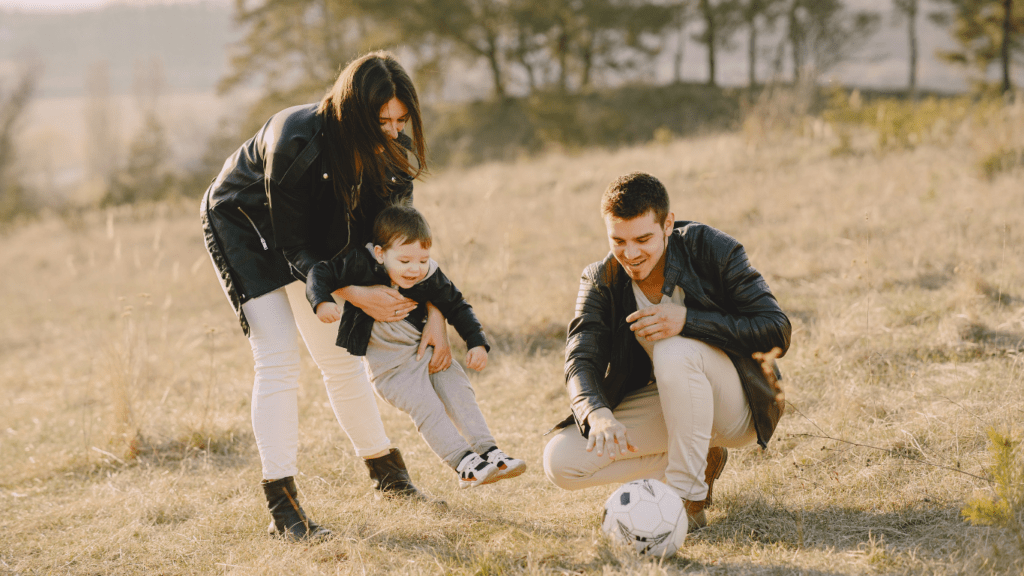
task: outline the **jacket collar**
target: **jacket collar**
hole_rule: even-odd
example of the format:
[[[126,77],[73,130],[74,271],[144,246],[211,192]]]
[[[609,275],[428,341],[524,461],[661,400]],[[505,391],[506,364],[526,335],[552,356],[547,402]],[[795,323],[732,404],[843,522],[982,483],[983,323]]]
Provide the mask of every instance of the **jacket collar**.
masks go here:
[[[666,296],[670,295],[674,286],[682,287],[687,298],[693,298],[701,302],[706,300],[704,288],[694,269],[690,255],[686,248],[685,238],[689,225],[696,223],[689,221],[675,221],[675,228],[670,236],[666,250],[664,273],[665,277],[662,292]]]

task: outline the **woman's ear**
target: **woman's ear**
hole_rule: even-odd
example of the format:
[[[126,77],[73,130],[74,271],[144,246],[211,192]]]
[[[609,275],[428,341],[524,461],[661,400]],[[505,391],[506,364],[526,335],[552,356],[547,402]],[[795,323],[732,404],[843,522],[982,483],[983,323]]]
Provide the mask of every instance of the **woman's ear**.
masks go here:
[[[373,253],[376,260],[379,264],[383,264],[384,260],[384,251],[382,247],[378,245],[374,245],[373,249]]]

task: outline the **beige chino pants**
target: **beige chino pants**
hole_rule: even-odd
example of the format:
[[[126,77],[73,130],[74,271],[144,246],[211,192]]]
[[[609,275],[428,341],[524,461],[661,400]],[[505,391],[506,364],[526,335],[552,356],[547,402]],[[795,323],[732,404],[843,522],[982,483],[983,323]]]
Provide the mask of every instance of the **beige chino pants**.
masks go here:
[[[575,426],[563,429],[547,444],[544,453],[544,472],[555,485],[570,490],[647,478],[663,480],[683,498],[693,501],[705,499],[708,487],[704,481],[707,453],[710,446],[734,448],[750,445],[756,441],[756,433],[749,408],[734,366],[726,354],[719,349],[697,340],[676,336],[655,342],[652,354],[656,382],[627,396],[612,412],[626,428],[631,442],[639,450],[612,458],[585,450],[587,442]]]

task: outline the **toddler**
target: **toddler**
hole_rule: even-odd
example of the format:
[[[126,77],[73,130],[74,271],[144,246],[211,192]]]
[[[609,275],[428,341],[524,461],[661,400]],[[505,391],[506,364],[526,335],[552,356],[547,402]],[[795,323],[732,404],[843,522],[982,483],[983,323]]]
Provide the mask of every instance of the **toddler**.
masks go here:
[[[523,460],[510,457],[498,449],[475,399],[475,393],[465,373],[456,361],[446,370],[433,374],[427,370],[431,354],[416,358],[426,319],[426,301],[438,308],[467,344],[466,364],[477,372],[485,368],[489,346],[481,325],[471,307],[429,256],[432,239],[430,229],[422,215],[410,206],[392,206],[382,211],[374,223],[373,243],[328,261],[319,262],[308,273],[305,292],[319,319],[326,323],[340,321],[337,344],[357,356],[364,356],[377,393],[390,404],[409,414],[431,449],[458,473],[460,488],[473,487],[521,475],[527,467]],[[351,285],[368,285],[388,284],[419,304],[403,321],[378,322],[354,305],[346,302],[343,313],[331,295],[334,290]]]

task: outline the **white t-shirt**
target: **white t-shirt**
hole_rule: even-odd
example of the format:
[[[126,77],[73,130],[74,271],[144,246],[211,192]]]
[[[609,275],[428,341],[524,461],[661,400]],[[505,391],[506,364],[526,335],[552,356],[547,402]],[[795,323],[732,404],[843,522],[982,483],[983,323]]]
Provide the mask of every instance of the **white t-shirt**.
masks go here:
[[[632,281],[632,287],[637,303],[637,309],[642,310],[654,305],[647,297],[636,282]],[[684,292],[680,287],[675,286],[668,302],[682,306],[684,305]],[[635,336],[637,340],[651,358],[653,363],[653,349],[655,342],[650,342],[645,338],[635,333]],[[666,301],[663,294],[662,302]]]

